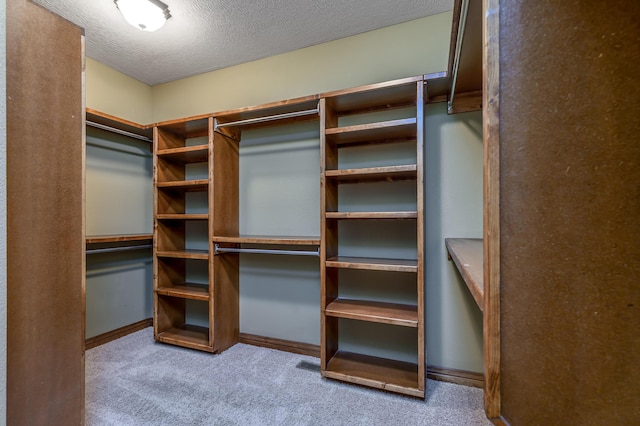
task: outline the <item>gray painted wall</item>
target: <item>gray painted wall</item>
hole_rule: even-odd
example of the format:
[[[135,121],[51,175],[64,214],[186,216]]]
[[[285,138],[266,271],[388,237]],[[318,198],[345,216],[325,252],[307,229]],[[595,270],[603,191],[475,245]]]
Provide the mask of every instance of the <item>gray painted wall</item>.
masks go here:
[[[89,127],[87,131],[86,164],[86,235],[99,235],[137,233],[152,233],[153,213],[152,155],[150,151],[150,144]],[[87,255],[86,293],[86,339],[151,317],[153,313],[152,290],[152,251],[148,249],[125,252]]]
[[[6,292],[7,288],[6,241],[6,20],[5,3],[4,0],[0,2],[0,424],[6,423],[6,370],[7,348],[6,331],[7,305]]]

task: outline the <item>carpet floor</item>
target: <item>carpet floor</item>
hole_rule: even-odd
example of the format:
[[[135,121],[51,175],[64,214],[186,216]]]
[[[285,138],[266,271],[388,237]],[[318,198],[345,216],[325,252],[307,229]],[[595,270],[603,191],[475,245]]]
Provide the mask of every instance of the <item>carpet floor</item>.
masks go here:
[[[491,425],[483,413],[483,395],[481,389],[428,380],[425,401],[321,378],[319,371],[319,362],[317,358],[247,345],[238,344],[219,355],[215,355],[153,342],[152,328],[148,328],[86,351],[86,425],[347,425],[418,425],[449,426]]]

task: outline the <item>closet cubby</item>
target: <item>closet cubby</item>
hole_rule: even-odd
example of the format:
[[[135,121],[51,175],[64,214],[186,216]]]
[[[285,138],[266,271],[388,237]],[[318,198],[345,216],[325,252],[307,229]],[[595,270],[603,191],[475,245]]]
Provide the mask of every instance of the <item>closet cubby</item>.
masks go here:
[[[323,94],[320,104],[321,124],[321,341],[321,371],[325,377],[424,398],[425,384],[423,250],[423,125],[424,81],[417,77]],[[368,351],[366,347],[383,348],[388,342],[378,338],[364,346],[352,345],[345,338],[345,325],[352,321],[394,329],[413,329],[411,362],[393,357],[380,357],[380,351]],[[388,278],[390,274],[408,274],[414,288],[399,300],[376,288]],[[347,185],[366,189],[376,199],[359,207],[352,199],[347,203],[341,195]],[[345,281],[345,271],[361,271],[367,274],[366,282],[355,283],[360,289],[356,298],[344,289],[354,284],[357,274],[351,274],[349,281]],[[367,250],[368,233],[386,235],[388,245]],[[380,154],[375,158],[380,146],[386,146],[382,151],[392,151],[396,147],[410,155],[390,156],[388,164]],[[406,238],[406,232],[394,232],[398,222],[408,222],[411,238]],[[375,254],[370,257],[353,256],[355,247]],[[350,223],[369,230],[349,231]],[[413,193],[409,202],[399,193]],[[383,185],[384,190],[371,189],[371,185]],[[404,185],[400,191],[394,189],[393,185]],[[407,241],[414,246],[406,250]],[[363,242],[353,242],[360,236]],[[344,154],[352,150],[358,154]]]

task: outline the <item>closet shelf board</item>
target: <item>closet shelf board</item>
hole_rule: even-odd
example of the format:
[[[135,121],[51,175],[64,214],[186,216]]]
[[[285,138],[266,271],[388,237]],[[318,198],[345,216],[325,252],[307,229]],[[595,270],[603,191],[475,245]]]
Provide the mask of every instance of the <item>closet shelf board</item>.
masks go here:
[[[182,326],[170,328],[157,334],[157,340],[166,343],[189,348],[213,352],[212,346],[209,343],[209,329],[207,328],[186,324]]]
[[[344,127],[328,128],[325,131],[327,141],[340,145],[356,143],[386,143],[400,141],[415,140],[417,119],[414,117],[410,118],[363,124]]]
[[[338,351],[329,361],[323,375],[326,377],[335,379],[417,397],[424,398],[424,389],[419,389],[418,380],[418,368],[416,364],[342,351]]]
[[[208,179],[201,179],[199,180],[177,181],[171,181],[157,182],[156,186],[160,189],[175,190],[182,190],[186,192],[200,192],[208,190]]]
[[[152,234],[114,234],[112,235],[102,235],[86,236],[86,244],[118,243],[119,242],[150,242],[154,239]]]
[[[446,238],[445,243],[450,257],[453,261],[474,298],[481,311],[484,311],[484,287],[483,266],[484,262],[483,251],[483,239],[453,238]]]
[[[176,214],[157,214],[156,217],[159,220],[208,220],[209,216],[208,214],[187,214],[180,213]]]
[[[340,183],[356,183],[367,182],[388,181],[417,180],[417,167],[415,164],[407,165],[387,166],[352,169],[330,170],[325,171],[325,177],[330,180],[336,181]]]
[[[182,250],[162,251],[158,250],[156,254],[158,258],[159,257],[172,258],[186,259],[205,260],[209,260],[209,254],[208,250]]]
[[[183,285],[177,285],[170,287],[160,287],[156,289],[156,293],[160,295],[188,299],[206,301],[210,300],[209,290],[207,285],[202,285],[187,283]]]
[[[326,267],[350,269],[374,270],[381,271],[404,272],[417,272],[417,260],[392,259],[372,258],[337,256],[326,259]]]
[[[197,145],[193,146],[183,147],[158,150],[157,154],[158,158],[185,163],[196,163],[207,162],[209,153],[208,150],[208,145]]]
[[[326,212],[325,215],[326,219],[341,219],[364,220],[369,220],[394,219],[398,220],[407,219],[417,219],[417,211],[401,211],[399,212]]]
[[[400,304],[359,300],[343,299],[339,298],[328,305],[325,310],[325,314],[333,317],[344,318],[402,326],[414,328],[418,326],[418,315],[416,306]]]
[[[275,245],[314,245],[316,246],[320,244],[320,238],[315,236],[276,236],[254,235],[241,235],[239,236],[216,236],[212,239],[214,243],[254,244]]]

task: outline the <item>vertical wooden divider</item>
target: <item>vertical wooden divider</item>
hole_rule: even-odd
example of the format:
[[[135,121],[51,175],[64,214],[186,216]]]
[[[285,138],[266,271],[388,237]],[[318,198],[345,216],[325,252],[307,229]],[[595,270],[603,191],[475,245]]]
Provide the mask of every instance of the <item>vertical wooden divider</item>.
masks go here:
[[[220,352],[237,343],[239,334],[239,254],[228,253],[223,256],[216,256],[213,243],[213,236],[237,236],[239,232],[239,143],[241,135],[240,131],[232,127],[227,127],[215,129],[214,118],[210,118],[209,126],[210,144],[210,178],[209,209],[210,220],[209,229],[210,261],[210,284],[213,288],[213,318],[212,323],[214,352]]]
[[[416,162],[417,168],[416,184],[417,216],[416,224],[417,252],[417,304],[418,324],[417,328],[418,354],[418,386],[421,391],[425,389],[426,364],[424,331],[425,315],[424,307],[425,303],[424,296],[424,253],[424,178],[424,108],[425,98],[424,93],[425,89],[423,80],[416,83],[417,90],[416,95]]]

